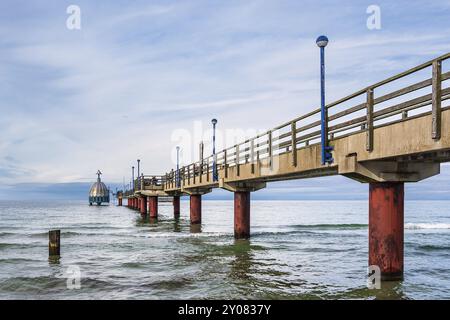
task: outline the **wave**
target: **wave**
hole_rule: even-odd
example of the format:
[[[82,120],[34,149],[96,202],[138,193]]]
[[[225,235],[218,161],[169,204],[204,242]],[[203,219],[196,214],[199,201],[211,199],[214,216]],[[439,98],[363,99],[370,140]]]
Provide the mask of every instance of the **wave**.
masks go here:
[[[309,225],[296,225],[290,226],[294,228],[305,229],[363,229],[368,227],[368,224],[311,224]]]
[[[417,246],[417,249],[425,251],[444,251],[448,252],[450,250],[450,246],[446,245],[434,245],[430,244],[428,245],[421,245]]]
[[[309,225],[294,225],[290,227],[301,229],[361,229],[368,228],[368,224],[313,224]],[[419,229],[450,229],[450,223],[406,223],[404,227],[406,229],[412,230]]]
[[[6,237],[15,235],[15,233],[7,232],[0,232],[0,237]]]
[[[405,229],[415,230],[420,229],[450,229],[450,224],[448,223],[406,223],[405,225]]]
[[[12,247],[17,246],[17,244],[11,243],[0,243],[0,249]]]

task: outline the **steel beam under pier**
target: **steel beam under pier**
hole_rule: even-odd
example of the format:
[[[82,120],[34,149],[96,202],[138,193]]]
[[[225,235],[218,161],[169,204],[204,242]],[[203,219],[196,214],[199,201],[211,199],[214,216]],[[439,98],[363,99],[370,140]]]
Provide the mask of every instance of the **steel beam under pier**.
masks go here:
[[[383,182],[379,183],[370,183],[369,190],[369,265],[375,265],[380,268],[382,280],[400,280],[403,278],[404,258],[404,183],[400,182]]]
[[[201,198],[202,196],[199,194],[191,194],[190,197],[190,223],[193,224],[201,224],[201,211],[202,213]]]
[[[174,218],[179,218],[180,214],[180,196],[173,196],[173,204]]]
[[[158,197],[156,196],[150,196],[149,199],[149,206],[150,218],[153,219],[157,219],[158,217]]]
[[[250,191],[235,191],[234,194],[234,234],[236,239],[246,239],[250,238]]]

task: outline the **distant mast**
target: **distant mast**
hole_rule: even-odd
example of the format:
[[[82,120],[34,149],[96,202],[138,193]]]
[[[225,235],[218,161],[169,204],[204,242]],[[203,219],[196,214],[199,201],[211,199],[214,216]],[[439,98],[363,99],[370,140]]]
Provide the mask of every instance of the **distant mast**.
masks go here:
[[[96,174],[97,174],[97,182],[94,183],[91,187],[89,194],[89,205],[93,205],[95,202],[97,205],[101,205],[103,203],[109,203],[110,200],[109,195],[110,197],[110,192],[106,185],[101,181],[101,177],[102,173],[99,169]]]

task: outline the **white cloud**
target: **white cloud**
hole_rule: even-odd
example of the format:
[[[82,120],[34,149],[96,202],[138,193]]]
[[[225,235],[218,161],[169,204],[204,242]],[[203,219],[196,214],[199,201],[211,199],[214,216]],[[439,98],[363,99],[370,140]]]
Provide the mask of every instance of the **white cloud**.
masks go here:
[[[0,80],[6,85],[1,89],[0,158],[11,157],[20,160],[20,168],[13,176],[4,174],[0,176],[1,182],[62,182],[79,181],[95,175],[96,169],[101,168],[107,179],[119,182],[129,175],[129,168],[134,160],[141,157],[144,172],[163,173],[173,167],[170,157],[172,147],[171,134],[175,129],[185,128],[191,130],[194,120],[202,120],[206,129],[212,116],[219,118],[221,128],[269,128],[318,107],[318,54],[314,38],[321,32],[329,32],[331,40],[327,53],[328,99],[333,100],[381,79],[450,50],[450,38],[441,25],[430,21],[428,30],[414,29],[403,31],[403,26],[386,23],[380,34],[372,33],[365,29],[365,10],[355,3],[344,8],[330,2],[320,6],[312,2],[301,5],[295,1],[283,2],[233,1],[216,4],[210,2],[144,5],[138,3],[125,7],[109,4],[107,8],[91,2],[80,1],[83,23],[82,31],[69,31],[64,28],[64,11],[51,3],[39,2],[37,11],[23,13],[17,7],[13,17],[0,23],[0,48],[4,54],[0,58]],[[4,172],[10,167],[3,161],[0,165]],[[326,8],[327,19],[319,20]]]

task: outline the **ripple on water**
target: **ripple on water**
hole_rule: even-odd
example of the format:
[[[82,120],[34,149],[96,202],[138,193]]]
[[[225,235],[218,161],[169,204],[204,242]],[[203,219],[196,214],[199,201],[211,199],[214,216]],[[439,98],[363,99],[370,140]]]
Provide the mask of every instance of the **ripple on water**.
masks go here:
[[[90,207],[84,202],[55,202],[23,205],[19,202],[5,204],[1,202],[0,219],[0,298],[109,299],[202,298],[237,299],[376,299],[449,298],[450,274],[446,268],[450,263],[450,228],[450,217],[442,216],[448,207],[447,203],[426,203],[427,214],[424,218],[420,203],[408,208],[405,235],[405,261],[408,274],[404,281],[375,292],[364,287],[367,261],[367,202],[332,202],[328,205],[318,202],[252,202],[252,238],[248,241],[235,241],[233,235],[232,201],[205,201],[203,225],[196,228],[190,226],[188,214],[189,203],[182,201],[182,218],[177,222],[172,219],[172,206],[161,206],[159,221],[143,219],[133,211],[115,206]],[[47,254],[48,233],[50,229],[61,229],[62,258],[59,264],[49,264]],[[81,291],[67,290],[65,273],[69,265],[78,265],[82,271]],[[273,212],[277,212],[277,220],[273,220]],[[24,214],[29,222],[24,224]]]

